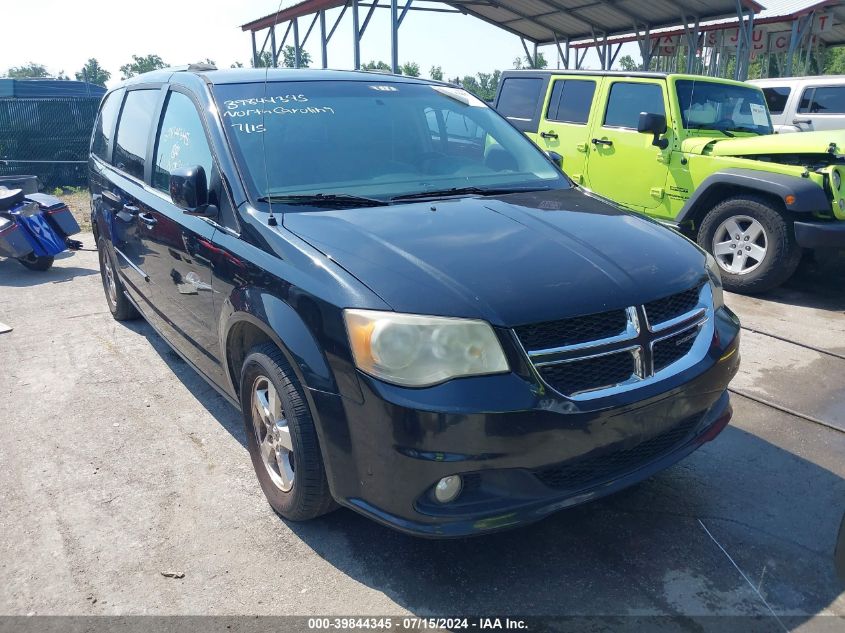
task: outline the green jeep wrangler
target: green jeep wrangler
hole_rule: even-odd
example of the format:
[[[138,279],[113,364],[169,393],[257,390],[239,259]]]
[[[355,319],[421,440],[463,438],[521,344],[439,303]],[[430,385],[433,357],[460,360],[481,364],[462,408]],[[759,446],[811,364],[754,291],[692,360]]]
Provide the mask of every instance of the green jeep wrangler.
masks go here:
[[[531,70],[504,72],[495,101],[496,109],[552,156],[561,156],[566,173],[579,185],[620,205],[676,227],[713,254],[721,268],[725,288],[748,293],[769,290],[791,277],[805,249],[845,247],[845,188],[841,182],[845,164],[845,130],[775,136],[762,90],[749,84],[707,77],[677,74]]]

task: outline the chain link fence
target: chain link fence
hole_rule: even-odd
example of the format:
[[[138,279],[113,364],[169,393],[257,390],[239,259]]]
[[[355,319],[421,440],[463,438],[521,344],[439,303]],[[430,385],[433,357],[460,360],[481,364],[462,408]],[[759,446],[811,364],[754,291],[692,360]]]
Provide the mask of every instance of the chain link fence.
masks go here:
[[[44,188],[87,185],[87,162],[89,142],[96,115],[100,97],[22,98],[0,98],[0,175],[32,174],[38,177]]]

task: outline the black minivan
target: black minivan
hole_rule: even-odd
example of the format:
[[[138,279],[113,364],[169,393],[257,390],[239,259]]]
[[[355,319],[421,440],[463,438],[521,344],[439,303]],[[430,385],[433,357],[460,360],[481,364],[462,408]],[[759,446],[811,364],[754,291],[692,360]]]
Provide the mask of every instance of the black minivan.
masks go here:
[[[118,321],[143,316],[182,357],[243,412],[251,458],[263,491],[274,509],[288,520],[312,519],[341,504],[404,532],[433,537],[463,536],[513,527],[629,486],[676,462],[721,432],[732,416],[726,387],[738,368],[739,322],[724,304],[718,267],[697,245],[652,221],[627,213],[571,183],[554,155],[546,155],[480,99],[454,86],[411,78],[358,72],[297,70],[228,70],[188,67],[141,74],[109,92],[102,103],[91,143],[90,170],[93,221],[107,303]]]

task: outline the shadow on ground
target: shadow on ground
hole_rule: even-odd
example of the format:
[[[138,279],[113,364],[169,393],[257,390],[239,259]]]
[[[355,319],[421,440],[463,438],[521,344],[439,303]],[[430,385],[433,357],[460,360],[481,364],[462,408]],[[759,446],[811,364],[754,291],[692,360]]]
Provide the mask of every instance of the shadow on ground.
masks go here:
[[[100,273],[98,268],[84,268],[73,266],[54,266],[46,271],[34,271],[24,268],[18,261],[7,258],[0,258],[0,287],[28,287],[51,283],[69,282],[76,278]],[[56,260],[72,257],[74,253],[67,252],[57,255]]]

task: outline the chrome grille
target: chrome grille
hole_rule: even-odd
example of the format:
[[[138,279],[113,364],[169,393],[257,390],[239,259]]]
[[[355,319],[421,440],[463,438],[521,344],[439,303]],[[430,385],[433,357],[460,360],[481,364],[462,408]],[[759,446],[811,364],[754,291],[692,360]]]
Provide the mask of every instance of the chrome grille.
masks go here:
[[[696,345],[712,313],[712,296],[709,285],[705,283],[676,294],[641,305],[556,321],[520,326],[514,329],[514,333],[544,383],[561,394],[577,399],[600,397],[612,389],[632,388],[679,361],[699,361],[706,351]],[[710,322],[707,328],[712,336],[713,326]]]
[[[665,322],[676,318],[693,310],[698,304],[701,287],[697,286],[686,291],[665,297],[645,304],[644,309],[649,323],[653,324]]]
[[[596,314],[555,321],[522,326],[515,329],[517,335],[522,343],[526,348],[535,350],[577,344],[602,339],[621,334],[625,331],[627,323],[625,310],[621,309]]]
[[[561,393],[577,393],[606,386],[622,383],[632,378],[637,373],[637,361],[633,351],[624,351],[603,356],[585,358],[541,367],[539,371],[546,383]]]

